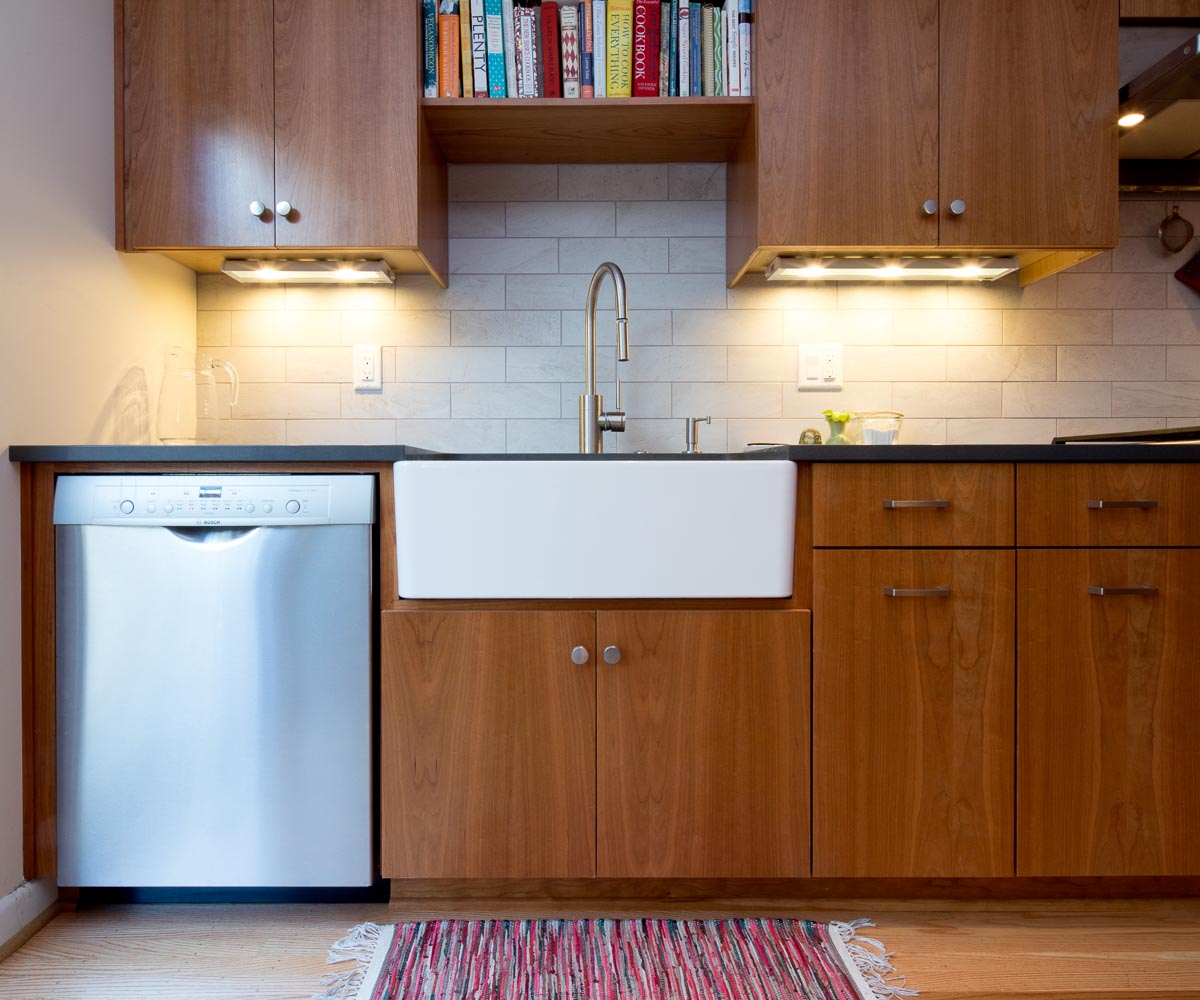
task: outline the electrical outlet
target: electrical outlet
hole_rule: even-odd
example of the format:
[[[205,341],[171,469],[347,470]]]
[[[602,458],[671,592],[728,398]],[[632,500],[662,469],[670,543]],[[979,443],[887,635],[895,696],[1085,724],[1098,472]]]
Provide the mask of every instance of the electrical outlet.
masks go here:
[[[353,365],[352,380],[356,392],[382,392],[382,348],[377,345],[355,345],[353,352]]]
[[[839,389],[843,388],[843,345],[836,344],[799,344],[799,364],[798,389],[802,391]]]

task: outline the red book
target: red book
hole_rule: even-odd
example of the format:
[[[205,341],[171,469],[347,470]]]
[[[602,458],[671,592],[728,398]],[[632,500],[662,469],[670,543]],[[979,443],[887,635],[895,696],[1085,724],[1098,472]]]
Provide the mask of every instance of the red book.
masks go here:
[[[660,34],[661,12],[660,0],[634,0],[633,17],[633,75],[632,96],[637,97],[659,97]]]
[[[560,39],[558,5],[555,1],[541,5],[542,21],[542,42],[544,73],[544,98],[558,98],[562,96],[560,61]]]

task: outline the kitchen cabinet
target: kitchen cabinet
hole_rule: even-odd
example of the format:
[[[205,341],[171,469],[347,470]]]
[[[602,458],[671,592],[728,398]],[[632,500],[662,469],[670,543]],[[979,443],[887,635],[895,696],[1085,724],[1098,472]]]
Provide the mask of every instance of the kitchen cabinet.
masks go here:
[[[757,64],[756,114],[729,169],[728,270],[732,281],[781,253],[918,250],[1009,252],[1019,256],[1027,280],[1066,266],[1116,242],[1117,182],[1116,170],[1117,24],[1111,0],[798,0],[758,5],[756,14]]]
[[[808,875],[809,616],[806,612],[626,611],[524,611],[466,612],[398,611],[383,613],[381,727],[382,871],[385,877],[779,877]],[[576,649],[588,653],[585,664],[572,659]]]
[[[813,680],[813,872],[815,876],[874,877],[984,877],[1013,875],[1014,555],[1010,550],[821,550],[815,553]]]
[[[1200,0],[1120,0],[1120,17],[1132,19],[1200,19]]]
[[[1200,852],[1195,848],[1200,815],[1195,772],[1200,758],[1200,673],[1195,666],[1200,639],[1200,550],[1127,548],[1123,549],[1032,549],[1019,551],[1017,826],[1017,874],[1025,876],[1139,876],[1200,874]]]
[[[419,112],[417,19],[410,0],[349,4],[335,0],[122,0],[117,52],[123,79],[118,128],[125,167],[118,196],[118,239],[121,250],[164,250],[189,263],[216,268],[222,255],[186,251],[231,249],[328,250],[344,256],[373,250],[400,268],[445,272],[445,166]]]
[[[383,612],[381,651],[381,870],[387,878],[590,877],[595,873],[595,612]],[[573,662],[572,653],[578,646],[589,654],[586,664]]]
[[[598,617],[598,646],[606,655],[597,668],[597,743],[598,875],[602,877],[801,877],[809,875],[809,613],[800,611],[601,611]]]

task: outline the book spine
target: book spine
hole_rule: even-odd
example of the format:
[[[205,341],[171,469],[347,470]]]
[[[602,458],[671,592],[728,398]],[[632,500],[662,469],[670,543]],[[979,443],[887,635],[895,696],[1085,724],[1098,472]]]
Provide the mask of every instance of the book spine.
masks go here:
[[[463,98],[470,98],[474,96],[474,82],[471,37],[471,10],[472,0],[460,0],[460,9],[459,13],[460,29],[459,50],[460,48],[462,94]]]
[[[573,3],[566,3],[560,11],[561,45],[561,66],[563,97],[576,99],[580,98],[580,77],[579,8]]]
[[[502,0],[485,0],[487,60],[487,75],[489,96],[493,98],[503,98],[507,97]]]
[[[608,74],[608,96],[613,97],[632,97],[632,89],[633,0],[608,0],[607,50]]]
[[[535,24],[540,15],[536,8],[524,4],[515,9],[515,28],[517,96],[523,98],[537,97],[537,80],[539,60],[536,48],[536,35]]]
[[[476,97],[485,98],[489,96],[487,67],[486,20],[484,9],[484,0],[472,0],[471,19],[471,50],[473,77],[473,89]]]
[[[634,0],[633,15],[632,66],[633,74],[632,97],[658,97],[659,46],[657,37],[660,20],[658,0]]]
[[[724,19],[724,13],[722,8],[718,6],[713,8],[713,46],[712,50],[713,68],[713,96],[724,96],[724,33],[723,29]]]
[[[714,13],[712,5],[704,5],[702,9],[701,52],[702,96],[715,96],[715,65],[713,57],[714,53]]]
[[[515,24],[514,0],[502,0],[506,89],[508,96],[515,96],[516,92]]]
[[[593,44],[594,66],[594,97],[599,98],[606,98],[607,91],[607,0],[593,0]]]
[[[727,56],[726,67],[726,85],[727,93],[731,96],[741,96],[741,76],[739,63],[740,47],[738,27],[738,14],[736,8],[736,0],[729,0],[726,9],[726,18],[725,39]]]
[[[669,47],[668,78],[668,84],[667,95],[671,97],[680,95],[679,76],[680,63],[679,56],[679,41],[680,13],[679,0],[670,0],[669,5],[664,2],[664,6],[669,6],[668,14],[669,20],[667,43]]]
[[[702,4],[698,2],[690,2],[691,14],[691,47],[690,51],[691,67],[690,83],[692,96],[701,96],[703,92],[703,84],[702,61],[701,57],[703,29]]]
[[[423,0],[423,53],[424,57],[423,72],[423,91],[425,97],[436,98],[439,92],[438,83],[438,43],[437,4],[436,0]]]
[[[750,97],[753,93],[752,55],[751,50],[752,0],[739,0],[739,65],[741,77],[741,95]]]
[[[439,37],[439,65],[438,69],[439,85],[439,96],[447,98],[460,98],[460,79],[461,57],[459,43],[460,37],[459,14],[440,14],[438,19]]]
[[[579,4],[580,69],[581,87],[581,98],[588,99],[595,97],[595,88],[593,39],[594,35],[592,4],[592,0],[582,0]]]
[[[542,47],[544,71],[544,83],[543,96],[549,98],[558,98],[562,96],[561,82],[560,55],[559,8],[556,2],[548,2],[542,4]]]
[[[669,92],[670,72],[670,2],[660,3],[659,47],[659,61],[658,96],[663,97],[668,96]]]
[[[534,4],[537,8],[533,25],[534,35],[535,65],[536,69],[535,82],[535,96],[539,98],[545,97],[545,74],[544,23],[540,4]],[[553,0],[546,0],[546,2],[553,2]]]
[[[690,20],[690,5],[685,1],[679,6],[678,40],[678,96],[690,96],[691,90],[690,75],[691,53]]]

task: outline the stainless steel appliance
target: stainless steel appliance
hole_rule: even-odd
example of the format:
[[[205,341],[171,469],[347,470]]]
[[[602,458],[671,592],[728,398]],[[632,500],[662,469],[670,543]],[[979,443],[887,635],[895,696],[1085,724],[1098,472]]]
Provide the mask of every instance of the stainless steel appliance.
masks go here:
[[[61,885],[119,887],[297,887],[364,886],[372,882],[371,670],[373,477],[366,476],[63,476],[55,496],[57,603],[58,878]]]

